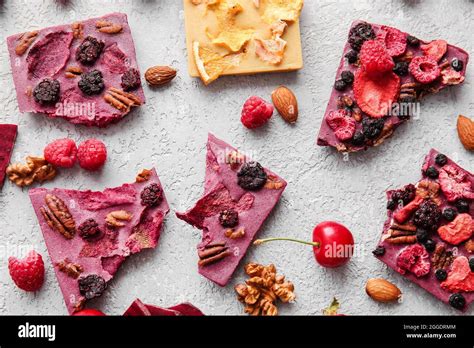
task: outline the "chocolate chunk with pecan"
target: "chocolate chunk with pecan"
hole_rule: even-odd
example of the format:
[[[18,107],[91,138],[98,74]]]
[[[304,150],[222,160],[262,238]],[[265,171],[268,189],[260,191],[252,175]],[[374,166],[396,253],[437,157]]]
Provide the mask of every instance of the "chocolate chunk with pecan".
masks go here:
[[[53,229],[62,234],[65,238],[70,239],[74,238],[75,230],[75,222],[66,205],[60,198],[56,196],[48,193],[45,197],[45,201],[47,206],[41,207],[40,210],[49,227]]]

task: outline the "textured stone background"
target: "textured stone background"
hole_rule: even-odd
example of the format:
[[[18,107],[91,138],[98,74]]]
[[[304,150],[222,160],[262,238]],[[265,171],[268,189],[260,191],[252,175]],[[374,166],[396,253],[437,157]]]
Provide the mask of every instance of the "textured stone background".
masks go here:
[[[167,306],[188,300],[208,314],[240,314],[244,310],[234,297],[233,285],[244,279],[243,270],[239,270],[227,288],[220,288],[197,274],[195,247],[201,233],[176,218],[173,211],[187,209],[201,195],[204,171],[205,144],[208,131],[251,153],[260,161],[288,180],[289,185],[280,202],[262,229],[260,236],[284,235],[310,239],[313,227],[320,221],[334,219],[346,224],[354,233],[360,253],[344,268],[329,271],[315,264],[311,248],[298,245],[278,243],[251,249],[245,260],[274,264],[296,285],[297,303],[281,307],[282,314],[319,314],[335,295],[341,300],[343,312],[350,314],[458,314],[421,289],[409,283],[373,258],[370,252],[376,244],[385,218],[385,190],[418,180],[422,158],[433,146],[472,170],[472,155],[465,151],[458,140],[455,126],[458,113],[473,116],[473,68],[469,67],[465,85],[459,88],[451,88],[423,102],[420,118],[399,129],[396,136],[382,146],[345,159],[330,149],[315,146],[315,139],[325,108],[350,23],[358,18],[398,27],[425,39],[443,38],[473,53],[474,5],[473,0],[400,0],[306,1],[301,20],[305,68],[297,73],[222,78],[207,88],[187,74],[182,2],[178,0],[114,0],[102,1],[0,0],[0,122],[19,123],[19,132],[13,160],[21,160],[28,154],[39,155],[47,142],[60,137],[70,137],[79,142],[89,137],[98,137],[108,144],[109,160],[102,172],[92,174],[78,168],[62,172],[58,178],[44,186],[97,190],[131,181],[140,168],[155,166],[163,182],[172,211],[168,217],[157,249],[132,257],[122,268],[104,296],[93,304],[110,314],[121,314],[135,298],[140,297],[144,302]],[[78,127],[61,120],[50,120],[39,115],[19,114],[8,59],[5,38],[11,34],[109,13],[114,11],[126,12],[135,38],[138,60],[142,72],[151,65],[171,65],[180,70],[178,76],[168,87],[155,90],[146,87],[147,104],[121,122],[106,129]],[[67,314],[27,192],[7,182],[0,194],[0,314]],[[265,128],[251,132],[243,128],[239,120],[241,106],[247,97],[254,94],[269,99],[271,91],[279,84],[289,85],[295,92],[300,102],[300,119],[295,126],[288,126],[276,115]],[[46,282],[41,291],[34,294],[22,292],[13,285],[6,268],[8,255],[22,252],[33,247],[43,254],[47,267]],[[374,276],[387,278],[399,286],[405,294],[402,304],[382,305],[369,300],[364,290],[366,279]]]

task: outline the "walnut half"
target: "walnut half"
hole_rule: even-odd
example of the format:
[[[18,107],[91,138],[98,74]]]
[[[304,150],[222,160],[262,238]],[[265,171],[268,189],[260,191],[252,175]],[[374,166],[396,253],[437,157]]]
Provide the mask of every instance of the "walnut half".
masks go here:
[[[130,221],[132,217],[132,213],[129,212],[124,210],[119,210],[117,211],[113,211],[108,214],[107,215],[105,220],[108,226],[113,227],[122,227],[126,225],[125,221]]]
[[[40,183],[45,181],[52,180],[56,175],[56,169],[43,158],[41,157],[37,157],[27,156],[26,159],[26,164],[18,163],[12,164],[7,167],[6,173],[10,181],[20,187],[28,186],[32,184],[36,181]]]

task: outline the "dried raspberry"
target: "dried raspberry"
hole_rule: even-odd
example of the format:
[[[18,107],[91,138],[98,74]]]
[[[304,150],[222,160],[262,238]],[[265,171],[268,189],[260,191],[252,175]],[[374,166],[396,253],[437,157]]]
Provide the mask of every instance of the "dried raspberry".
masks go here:
[[[441,71],[436,60],[430,56],[418,56],[413,58],[409,66],[409,72],[413,75],[415,79],[421,83],[426,84],[430,83],[434,81],[441,75]]]
[[[78,86],[83,93],[90,96],[93,95],[100,94],[105,87],[105,85],[103,81],[103,77],[102,73],[98,70],[93,70],[87,73],[83,73],[79,82],[78,81]]]
[[[107,152],[105,144],[99,140],[95,139],[88,139],[80,144],[78,149],[77,158],[78,156],[79,165],[84,169],[93,171],[98,169],[103,166],[107,158]]]
[[[53,105],[59,100],[60,92],[60,82],[54,79],[45,78],[34,88],[33,92],[33,96],[36,102],[42,105]]]
[[[25,291],[36,291],[40,289],[44,281],[44,275],[45,271],[42,256],[32,249],[23,260],[18,259],[15,257],[9,257],[8,264],[9,272],[12,279],[19,288]]]
[[[361,110],[370,116],[376,118],[380,118],[388,114],[392,104],[398,97],[400,90],[400,77],[391,71],[380,75],[376,78],[372,78],[362,69],[360,69],[356,72],[354,84],[354,96],[357,104]]]
[[[330,112],[326,120],[326,121],[329,126],[335,133],[336,138],[341,141],[346,141],[351,139],[354,135],[356,128],[356,123],[354,119],[353,119],[348,111],[344,109],[339,110]]]
[[[239,219],[238,212],[232,209],[228,209],[221,211],[219,217],[219,222],[223,227],[227,227],[230,228],[235,227],[238,223]]]
[[[272,117],[274,108],[273,109],[273,105],[256,96],[249,97],[244,104],[241,116],[241,121],[246,128],[252,129],[257,128],[262,126]]]
[[[470,268],[468,259],[464,256],[459,256],[453,261],[447,280],[441,283],[441,287],[446,290],[450,292],[455,292],[459,291],[466,292],[470,292],[474,291],[474,272],[472,272]]]
[[[441,59],[447,51],[447,42],[444,40],[434,40],[427,44],[421,45],[421,51],[422,49],[424,55],[427,56],[431,56],[434,60],[438,61],[437,62],[441,60]]]
[[[402,55],[406,51],[407,43],[407,35],[397,29],[390,27],[382,26],[380,31],[377,36],[377,40],[381,41],[385,46],[390,56],[394,57]]]
[[[128,70],[122,75],[122,80],[121,85],[124,91],[131,91],[136,89],[141,85],[140,74],[138,70],[133,68],[132,68]]]
[[[253,191],[258,190],[264,186],[267,181],[267,175],[263,167],[258,162],[252,161],[244,164],[241,168],[237,174],[238,180],[238,185],[243,188],[247,190],[251,190]]]
[[[76,52],[76,60],[80,62],[85,65],[90,65],[94,64],[101,54],[105,44],[102,42],[91,36],[87,36],[83,41],[78,48]]]
[[[152,207],[159,205],[163,198],[163,192],[161,188],[158,184],[154,183],[145,187],[141,193],[141,204],[145,206]]]
[[[421,277],[427,275],[430,271],[431,263],[430,265],[429,255],[425,248],[419,244],[414,244],[403,249],[398,256],[396,261],[397,267],[397,271],[402,274],[409,272],[413,273],[417,277]]]
[[[45,160],[55,166],[65,168],[70,168],[74,166],[76,162],[77,156],[77,148],[75,142],[71,139],[66,138],[56,140],[46,146],[44,150],[44,156]]]
[[[450,165],[446,165],[439,170],[439,181],[441,189],[449,202],[453,202],[459,199],[465,198],[468,199],[474,199],[474,194],[470,180],[468,174],[456,166]]]
[[[471,237],[474,232],[474,221],[469,214],[464,213],[458,215],[454,220],[446,225],[442,226],[438,229],[438,233],[441,239],[453,245],[457,245],[467,240]]]
[[[78,282],[80,294],[84,296],[88,300],[93,298],[100,297],[107,287],[106,281],[100,275],[92,274],[85,277],[79,278]]]
[[[361,66],[365,69],[368,74],[372,75],[387,72],[392,70],[395,65],[393,60],[382,42],[375,40],[369,40],[364,43],[361,49],[359,57],[360,57]]]
[[[85,220],[78,228],[79,235],[84,239],[87,240],[93,239],[101,235],[101,231],[98,224],[94,219],[90,218],[90,219]]]

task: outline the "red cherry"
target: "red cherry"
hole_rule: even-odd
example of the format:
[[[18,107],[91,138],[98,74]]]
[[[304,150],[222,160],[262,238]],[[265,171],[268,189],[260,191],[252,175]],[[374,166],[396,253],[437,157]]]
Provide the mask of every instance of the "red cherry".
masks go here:
[[[313,231],[313,242],[302,241],[290,238],[272,238],[256,240],[253,244],[258,245],[267,242],[280,240],[283,241],[288,241],[300,243],[313,246],[313,249],[316,260],[321,266],[331,268],[339,267],[347,263],[350,259],[354,250],[354,240],[352,234],[345,226],[333,221],[326,221],[317,225]]]
[[[106,316],[104,313],[99,310],[93,309],[84,309],[73,314],[73,316]]]

